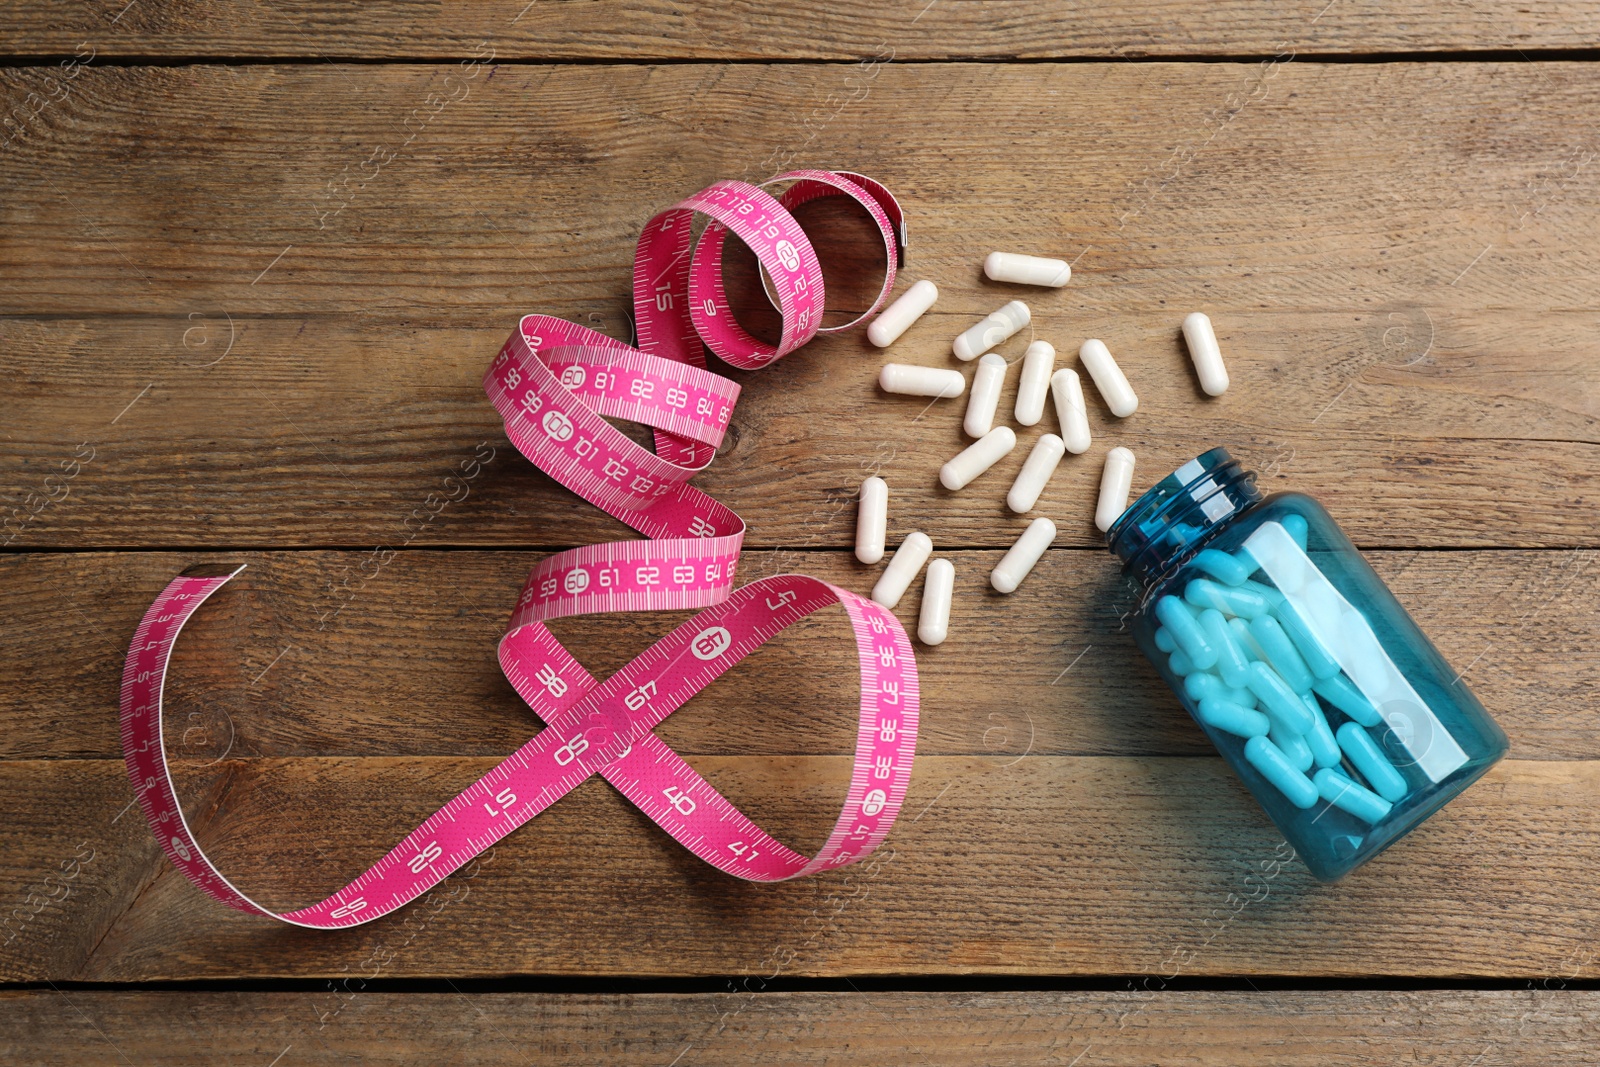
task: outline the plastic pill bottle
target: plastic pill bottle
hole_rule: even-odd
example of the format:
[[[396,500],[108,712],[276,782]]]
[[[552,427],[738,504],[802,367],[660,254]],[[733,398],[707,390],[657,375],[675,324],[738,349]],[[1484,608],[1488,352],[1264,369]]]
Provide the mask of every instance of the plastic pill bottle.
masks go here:
[[[1298,492],[1263,496],[1248,472],[1222,448],[1215,448],[1180,467],[1133,503],[1105,534],[1140,597],[1127,621],[1139,646],[1316,877],[1327,882],[1339,879],[1406,834],[1486,772],[1508,749],[1507,737],[1321,505]]]

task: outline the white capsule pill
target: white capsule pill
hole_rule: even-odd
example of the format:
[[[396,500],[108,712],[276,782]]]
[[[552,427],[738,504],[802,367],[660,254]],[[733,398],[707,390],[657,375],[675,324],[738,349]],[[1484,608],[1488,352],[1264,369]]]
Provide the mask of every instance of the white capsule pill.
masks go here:
[[[960,372],[952,369],[888,363],[881,369],[879,384],[884,391],[904,395],[951,398],[960,396],[966,389],[965,377]]]
[[[1034,426],[1041,420],[1057,353],[1052,345],[1042,340],[1035,340],[1029,346],[1023,358],[1014,411],[1016,421],[1023,426]]]
[[[919,531],[909,534],[897,549],[874,588],[870,598],[885,608],[893,609],[931,554],[933,546],[931,540],[926,534]]]
[[[1205,313],[1197,312],[1188,315],[1183,321],[1182,331],[1203,390],[1209,395],[1218,396],[1225,392],[1229,385],[1229,377],[1220,352],[1211,321]]]
[[[1027,305],[1021,301],[1011,301],[957,337],[953,343],[953,352],[960,360],[969,361],[1005,341],[1030,322],[1031,314]]]
[[[989,353],[980,358],[973,377],[971,392],[963,423],[963,429],[969,436],[980,438],[991,431],[1008,364],[1000,355]]]
[[[888,490],[886,482],[880,477],[873,476],[864,480],[861,487],[859,498],[855,554],[860,562],[870,565],[878,563],[884,557],[885,547]]]
[[[1065,453],[1065,446],[1062,438],[1053,434],[1044,434],[1036,442],[1007,496],[1007,506],[1015,513],[1022,514],[1032,509]]]
[[[942,643],[948,635],[949,617],[953,596],[954,567],[949,560],[941,558],[932,561],[928,566],[924,584],[917,635],[922,643],[932,646]]]
[[[1103,470],[1095,518],[1096,525],[1102,531],[1107,531],[1127,508],[1135,462],[1134,454],[1128,448],[1117,446],[1108,453]]]
[[[1049,518],[1040,517],[1033,520],[991,573],[991,585],[999,592],[1006,594],[1013,592],[1034,567],[1056,537],[1056,527]]]
[[[1084,342],[1078,354],[1112,413],[1119,418],[1124,418],[1134,413],[1138,405],[1137,397],[1124,375],[1103,342],[1097,339],[1091,339]]]
[[[960,490],[984,472],[1013,449],[1016,442],[1015,433],[1008,427],[1003,426],[994,429],[942,466],[940,473],[940,481],[948,490]]]
[[[996,281],[1052,287],[1062,287],[1071,279],[1071,266],[1062,260],[1010,253],[994,252],[985,257],[984,270],[987,277]]]
[[[1052,374],[1051,389],[1066,450],[1074,454],[1081,454],[1090,447],[1091,438],[1084,398],[1079,377],[1075,370],[1064,368]]]
[[[879,315],[869,326],[867,332],[868,339],[877,347],[887,347],[900,337],[912,324],[936,302],[938,295],[937,286],[932,282],[923,278],[914,284]]]

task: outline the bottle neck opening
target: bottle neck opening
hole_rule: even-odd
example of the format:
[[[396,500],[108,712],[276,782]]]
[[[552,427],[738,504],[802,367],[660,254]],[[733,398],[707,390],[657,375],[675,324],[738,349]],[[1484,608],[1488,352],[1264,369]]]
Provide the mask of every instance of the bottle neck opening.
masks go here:
[[[1170,572],[1220,528],[1263,498],[1256,486],[1254,472],[1244,470],[1223,447],[1213,448],[1179,467],[1136,500],[1106,532],[1108,547],[1124,563],[1124,571],[1146,587]]]

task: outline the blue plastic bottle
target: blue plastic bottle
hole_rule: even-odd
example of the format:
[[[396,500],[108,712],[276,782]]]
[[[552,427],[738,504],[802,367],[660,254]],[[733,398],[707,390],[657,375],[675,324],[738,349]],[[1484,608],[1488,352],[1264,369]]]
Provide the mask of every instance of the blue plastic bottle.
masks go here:
[[[1142,592],[1130,625],[1137,643],[1318,879],[1336,881],[1406,834],[1487,771],[1509,750],[1506,736],[1324,509],[1305,494],[1283,493],[1263,499],[1254,479],[1221,447],[1185,464],[1134,502],[1107,533],[1108,544]]]

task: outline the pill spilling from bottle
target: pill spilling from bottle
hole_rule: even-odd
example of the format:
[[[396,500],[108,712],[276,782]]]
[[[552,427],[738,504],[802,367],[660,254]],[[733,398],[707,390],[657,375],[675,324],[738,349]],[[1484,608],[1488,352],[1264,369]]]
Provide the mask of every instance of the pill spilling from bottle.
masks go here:
[[[870,598],[885,608],[894,609],[933,551],[932,540],[923,532],[917,531],[908,535],[896,550],[875,586]]]
[[[867,331],[868,339],[877,347],[889,347],[938,300],[938,289],[932,281],[923,279],[914,284],[872,322]]]
[[[974,374],[963,426],[964,431],[970,436],[980,438],[991,431],[1007,369],[1007,364],[1004,358],[989,352],[980,358]]]
[[[952,342],[952,352],[961,361],[976,361],[969,392],[965,374],[949,368],[889,362],[880,369],[879,384],[885,392],[938,399],[967,396],[961,430],[975,441],[940,467],[939,481],[948,491],[962,491],[1016,448],[1016,431],[996,424],[1010,360],[993,351],[1035,321],[1027,303],[1013,299],[964,331]],[[1032,335],[1022,355],[1012,416],[1023,429],[1038,425],[1053,403],[1060,433],[1042,432],[1034,441],[1004,500],[1007,508],[1019,516],[1035,510],[1065,456],[1087,453],[1093,442],[1082,380],[1075,368],[1056,368],[1057,352],[1052,342]],[[1300,748],[1255,707],[1238,641],[1256,637],[1233,638],[1227,624],[1235,617],[1213,609],[1196,632],[1209,628],[1212,642],[1224,645],[1228,688],[1206,704],[1217,721],[1279,740],[1292,749],[1290,765],[1300,762]],[[1138,411],[1139,399],[1123,370],[1102,340],[1089,339],[1080,344],[1079,358],[1113,417],[1126,418]],[[997,251],[987,254],[982,269],[991,282],[1059,288],[1071,281],[1072,267],[1063,259]],[[932,280],[916,281],[868,327],[869,341],[882,348],[896,342],[941,295]],[[1136,459],[1126,446],[1116,446],[1106,456],[1093,520],[1101,531],[1108,529],[1127,508]],[[869,565],[882,559],[887,531],[887,487],[880,477],[864,481],[858,510],[857,557]],[[1183,321],[1182,333],[1203,388],[1214,396],[1227,388],[1227,377],[1209,317],[1196,311]],[[927,558],[913,534],[890,562],[874,596],[887,604],[896,603]],[[1024,556],[1007,556],[1013,562],[996,570],[995,588],[1026,577],[1038,557],[1023,564]],[[919,629],[944,640],[949,629],[939,622],[940,598],[952,595],[941,586],[927,602],[933,614]],[[1053,539],[1056,525],[1041,526],[1036,519],[1016,544],[1034,548],[1046,529]],[[1283,659],[1281,631],[1268,631],[1262,639]],[[1209,593],[1234,605],[1251,589]],[[1331,735],[1315,737],[1324,756],[1332,747]],[[1172,656],[1181,664],[1193,663],[1191,652],[1175,650]],[[935,578],[931,568],[924,583],[924,598]]]
[[[1205,540],[1241,509],[1248,515],[1261,496],[1237,488],[1237,466],[1220,448],[1189,462],[1129,506],[1137,458],[1126,445],[1113,445],[1103,457],[1093,521],[1149,594],[1133,614],[1141,643],[1316,876],[1335,880],[1392,842],[1483,773],[1506,752],[1505,736],[1458,681],[1427,676],[1433,662],[1412,650],[1400,668],[1385,643],[1427,644],[1400,608],[1356,608],[1310,555],[1314,509],[1288,507],[1243,528],[1250,536],[1209,543]],[[965,490],[1018,446],[1017,433],[998,422],[1008,363],[1021,362],[1012,419],[1024,429],[1038,425],[1053,405],[1060,432],[1035,435],[1005,497],[1006,509],[1021,516],[1038,508],[1064,458],[1089,452],[1094,439],[1083,380],[1073,367],[1056,368],[1056,347],[1030,330],[1021,357],[993,351],[1036,321],[1027,304],[1013,300],[961,333],[951,345],[957,359],[976,362],[962,427],[975,441],[940,467],[939,480],[948,491]],[[1112,419],[1129,419],[1140,409],[1139,395],[1104,341],[1090,337],[1079,346],[1079,359]],[[1041,515],[1030,522],[990,572],[990,585],[1001,595],[1014,593],[1044,557],[1058,532],[1054,521]],[[1181,320],[1182,341],[1202,393],[1218,398],[1231,387],[1211,317],[1197,310]],[[988,279],[1013,284],[1061,286],[1072,277],[1067,262],[996,251],[983,262]],[[924,645],[948,639],[954,564],[939,559],[927,568],[918,631]],[[891,560],[873,597],[894,605],[932,552],[931,540],[913,533]],[[960,396],[967,385],[927,374],[935,368],[884,369],[883,388],[929,396]],[[1444,717],[1434,714],[1407,673],[1447,705]],[[858,545],[872,546],[870,531],[858,531]],[[1372,620],[1388,611],[1381,633]]]
[[[950,369],[916,366],[888,362],[880,370],[879,385],[885,392],[906,395],[942,398],[960,397],[966,389],[965,377],[958,371]]]
[[[1014,448],[1016,443],[1015,433],[1008,427],[1002,426],[994,429],[946,463],[940,470],[940,480],[945,488],[954,491],[962,489],[985,472]]]
[[[920,641],[931,646],[941,644],[948,635],[949,620],[953,598],[954,566],[948,559],[939,558],[928,564],[919,616],[918,635]]]
[[[988,278],[995,281],[1051,287],[1061,287],[1067,284],[1071,277],[1071,266],[1063,260],[996,251],[989,254],[984,261],[984,272]]]
[[[1033,520],[991,573],[991,585],[1000,593],[1008,594],[1015,591],[1040,560],[1056,536],[1056,527],[1050,519],[1042,517]]]
[[[1127,507],[1135,464],[1134,452],[1119,445],[1109,451],[1104,464],[1095,517],[1095,525],[1102,531],[1107,531]]]
[[[1193,312],[1184,319],[1182,331],[1202,388],[1208,395],[1218,396],[1225,392],[1229,385],[1229,378],[1212,325],[1210,318],[1202,312]]]
[[[857,531],[855,553],[858,560],[870,566],[877,563],[884,557],[887,525],[888,489],[886,481],[880,477],[874,476],[864,480],[859,494]]]
[[[1034,340],[1028,347],[1024,355],[1014,410],[1015,419],[1021,426],[1030,427],[1039,423],[1043,415],[1056,358],[1055,348],[1045,340]]]
[[[1007,340],[1031,322],[1031,311],[1026,303],[1014,300],[1006,304],[958,336],[953,343],[954,356],[964,361],[970,361]]]
[[[1080,348],[1080,358],[1113,415],[1119,418],[1125,418],[1137,411],[1138,399],[1128,380],[1104,343],[1096,338],[1084,342]]]

